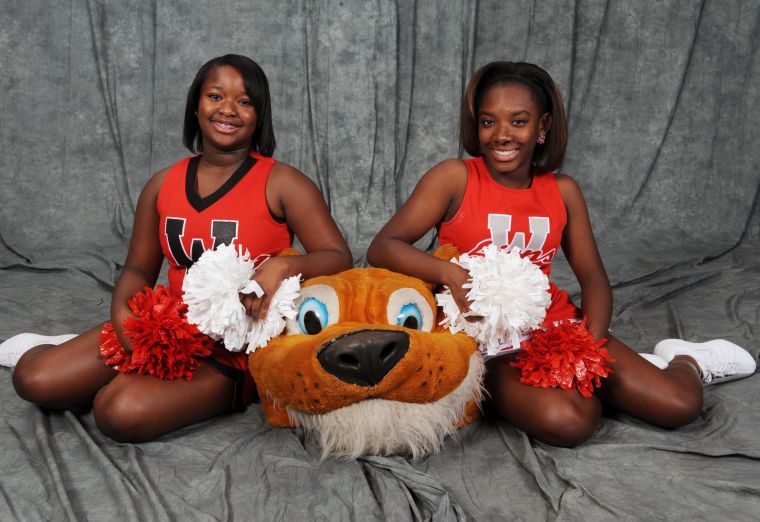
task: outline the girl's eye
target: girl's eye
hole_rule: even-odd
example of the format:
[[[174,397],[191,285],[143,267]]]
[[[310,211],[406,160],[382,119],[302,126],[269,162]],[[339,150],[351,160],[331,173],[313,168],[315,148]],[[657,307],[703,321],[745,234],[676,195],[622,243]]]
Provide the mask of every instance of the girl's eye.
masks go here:
[[[403,327],[415,330],[420,329],[423,323],[422,314],[419,307],[416,304],[410,303],[402,307],[396,319],[396,324]]]
[[[302,334],[314,335],[320,332],[328,323],[329,317],[326,305],[318,299],[312,297],[307,299],[300,305],[297,320],[298,326]]]
[[[527,124],[527,121],[523,119],[518,119],[513,121],[513,125],[518,126],[518,127],[523,126]]]
[[[251,105],[251,101],[247,99],[242,99],[244,100],[240,100],[239,103],[244,106],[249,106]]]
[[[481,120],[481,126],[485,127],[489,127],[493,125],[494,123],[494,121],[490,119],[483,119],[485,120]]]
[[[221,95],[215,93],[211,93],[207,95],[209,99],[216,101],[222,100],[221,99]]]

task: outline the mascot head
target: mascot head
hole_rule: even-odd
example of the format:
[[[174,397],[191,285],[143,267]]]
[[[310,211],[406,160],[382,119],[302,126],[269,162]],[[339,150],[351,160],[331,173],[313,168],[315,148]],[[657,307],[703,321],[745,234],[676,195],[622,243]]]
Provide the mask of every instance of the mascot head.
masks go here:
[[[268,423],[277,426],[301,426],[317,435],[325,457],[354,458],[364,455],[406,454],[416,458],[438,451],[445,436],[477,418],[484,367],[476,342],[463,334],[452,335],[438,326],[435,301],[429,286],[419,280],[382,269],[358,267],[333,276],[316,277],[305,282],[298,300],[298,317],[288,321],[286,332],[250,355],[249,366],[255,380]]]

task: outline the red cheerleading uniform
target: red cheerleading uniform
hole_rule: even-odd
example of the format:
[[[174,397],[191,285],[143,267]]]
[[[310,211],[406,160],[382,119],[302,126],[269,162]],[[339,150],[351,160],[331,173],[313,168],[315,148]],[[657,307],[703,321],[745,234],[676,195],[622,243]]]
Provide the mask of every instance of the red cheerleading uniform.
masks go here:
[[[231,177],[214,193],[202,198],[196,192],[197,167],[201,156],[188,157],[175,164],[166,175],[157,197],[157,209],[160,219],[158,232],[163,253],[169,264],[168,276],[170,290],[177,295],[182,295],[182,285],[187,269],[207,250],[223,244],[235,244],[250,252],[256,266],[278,252],[292,245],[293,233],[286,224],[278,221],[271,215],[265,196],[266,184],[275,160],[252,152]],[[208,363],[213,367],[236,382],[236,406],[245,406],[255,398],[255,386],[247,367],[247,354],[229,352],[218,342]]]
[[[551,262],[560,247],[563,231],[567,221],[566,209],[553,172],[534,173],[530,189],[512,189],[501,185],[492,178],[482,158],[464,159],[467,169],[467,185],[461,205],[456,214],[449,220],[438,226],[439,244],[453,244],[463,253],[473,254],[491,243],[510,250],[516,247],[523,257],[527,257],[549,277],[551,273]],[[544,326],[563,320],[580,318],[580,311],[571,301],[568,294],[550,282],[551,304],[547,311]]]
[[[169,263],[168,279],[171,290],[178,295],[182,293],[182,285],[186,271],[200,256],[205,250],[232,243],[248,250],[257,265],[278,252],[292,245],[292,232],[285,223],[279,222],[271,215],[266,201],[265,190],[269,174],[276,161],[253,153],[217,191],[203,198],[196,193],[197,166],[201,156],[186,158],[171,167],[162,184],[157,199],[157,208],[160,218],[158,233],[162,250]]]
[[[175,296],[181,296],[184,277],[187,270],[205,251],[223,244],[235,244],[250,252],[256,265],[292,244],[292,232],[286,224],[277,221],[270,213],[265,196],[266,184],[275,160],[252,153],[223,185],[210,195],[201,198],[196,191],[197,169],[201,156],[186,158],[171,167],[163,181],[157,197],[157,209],[159,216],[159,234],[162,251],[169,264],[169,292]],[[232,409],[241,409],[254,400],[256,393],[255,384],[247,368],[247,354],[228,352],[221,343],[216,343],[210,356],[201,360],[234,382]],[[129,367],[119,368],[123,361],[123,352],[110,323],[106,323],[100,338],[100,349],[106,363],[121,371],[130,371]]]

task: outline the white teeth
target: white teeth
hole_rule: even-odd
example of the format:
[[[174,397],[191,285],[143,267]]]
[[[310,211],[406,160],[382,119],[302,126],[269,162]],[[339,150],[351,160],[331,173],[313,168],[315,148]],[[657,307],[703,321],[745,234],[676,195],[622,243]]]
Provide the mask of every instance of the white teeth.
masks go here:
[[[224,132],[228,132],[236,129],[238,127],[237,126],[230,124],[219,122],[213,122],[214,126],[220,130]]]
[[[495,156],[499,159],[508,159],[512,157],[516,154],[517,150],[501,151],[497,150],[493,150],[494,156]]]

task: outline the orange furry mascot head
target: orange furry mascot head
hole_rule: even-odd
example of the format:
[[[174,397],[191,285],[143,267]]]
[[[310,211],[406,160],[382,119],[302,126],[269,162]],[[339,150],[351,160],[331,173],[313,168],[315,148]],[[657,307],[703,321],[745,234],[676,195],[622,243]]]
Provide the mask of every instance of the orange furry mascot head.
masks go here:
[[[476,342],[463,334],[452,335],[438,326],[435,301],[430,286],[417,279],[378,268],[356,268],[331,276],[316,277],[305,282],[298,300],[298,317],[288,322],[287,331],[250,355],[249,367],[256,382],[265,415],[269,423],[276,426],[301,426],[317,435],[326,457],[355,458],[362,455],[406,454],[416,458],[438,451],[446,435],[477,418],[484,367]],[[439,257],[446,257],[446,252],[438,252]]]

